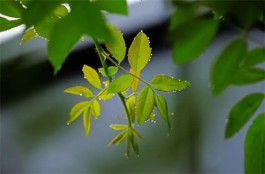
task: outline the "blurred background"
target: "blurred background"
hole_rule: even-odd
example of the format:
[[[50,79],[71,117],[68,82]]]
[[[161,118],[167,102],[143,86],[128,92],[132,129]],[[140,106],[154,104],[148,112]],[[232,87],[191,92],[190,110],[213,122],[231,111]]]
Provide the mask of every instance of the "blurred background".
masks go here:
[[[140,157],[133,155],[128,159],[124,156],[125,146],[115,147],[107,147],[108,142],[118,133],[108,128],[111,123],[126,123],[121,103],[117,97],[107,102],[102,102],[102,108],[101,115],[98,120],[93,120],[89,137],[85,137],[82,121],[80,118],[69,126],[66,125],[71,107],[78,101],[83,101],[82,97],[74,96],[63,93],[64,89],[78,85],[89,85],[84,79],[81,69],[84,63],[96,68],[100,67],[100,63],[91,41],[87,38],[78,45],[68,57],[62,69],[57,76],[53,76],[53,70],[47,58],[46,41],[40,38],[35,39],[20,45],[23,27],[18,27],[9,31],[0,33],[1,103],[1,173],[118,173],[244,173],[244,138],[250,122],[235,136],[228,140],[224,139],[225,122],[231,107],[247,93],[264,91],[265,82],[245,87],[229,87],[225,92],[218,96],[212,96],[209,79],[209,71],[213,62],[228,42],[238,35],[234,32],[228,29],[221,31],[213,42],[199,59],[181,66],[176,66],[173,62],[170,43],[169,26],[169,18],[173,11],[169,1],[157,0],[151,0],[139,1],[129,1],[129,16],[107,15],[108,21],[119,27],[123,33],[128,47],[137,33],[142,30],[150,37],[152,52],[151,63],[142,71],[142,77],[149,82],[155,74],[165,74],[191,82],[192,86],[184,91],[171,94],[165,93],[169,107],[169,111],[174,113],[170,118],[173,128],[168,136],[167,126],[157,113],[156,123],[148,122],[137,128],[145,140],[139,140],[140,150]],[[264,38],[264,33],[257,31],[252,31],[252,35],[258,38]],[[249,47],[256,47],[255,43],[249,42]],[[265,109],[263,105],[258,112]],[[126,61],[123,65],[128,68]]]

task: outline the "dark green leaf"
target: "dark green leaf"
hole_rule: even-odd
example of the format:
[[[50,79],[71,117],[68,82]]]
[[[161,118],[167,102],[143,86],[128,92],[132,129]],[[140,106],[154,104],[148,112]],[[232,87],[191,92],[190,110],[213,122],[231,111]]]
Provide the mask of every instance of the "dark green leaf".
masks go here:
[[[173,78],[166,75],[160,74],[161,75],[157,75],[152,79],[151,84],[155,89],[162,91],[168,91],[166,92],[175,91],[179,91],[184,89],[192,85],[189,82],[176,79]]]
[[[21,18],[22,11],[26,10],[22,7],[22,6],[19,1],[9,0],[1,0],[0,3],[0,13],[7,16],[17,18]]]
[[[154,106],[154,94],[151,88],[149,87],[144,87],[140,92],[138,98],[136,102],[136,117],[138,121],[139,126],[140,125],[149,119],[150,115],[153,110]]]
[[[90,102],[88,101],[82,101],[84,102],[80,102],[74,105],[71,110],[70,113],[70,117],[68,121],[66,122],[69,124],[79,117],[87,108],[88,110],[90,106]]]
[[[168,126],[169,131],[171,128],[171,127],[168,115],[168,110],[167,103],[165,99],[162,95],[158,94],[156,94],[155,97],[155,104],[160,114],[167,124]]]
[[[218,26],[218,21],[204,19],[202,20],[194,19],[184,24],[186,25],[181,25],[176,31],[177,34],[174,45],[173,50],[174,59],[176,64],[182,64],[190,61],[195,59],[208,47],[210,43],[213,39],[216,33]]]
[[[91,110],[91,114],[95,117],[96,120],[99,116],[100,114],[100,108],[101,110],[99,102],[96,100],[95,100],[91,102],[91,107],[90,105]]]
[[[109,76],[113,76],[118,72],[118,68],[113,66],[110,66],[106,69],[108,70],[108,74]],[[107,77],[106,73],[105,72],[104,68],[99,68],[99,71],[103,76]]]
[[[110,124],[112,125],[108,126],[114,130],[123,130],[128,128],[128,126],[124,124]]]
[[[88,136],[90,131],[91,125],[91,118],[90,109],[85,109],[84,113],[83,114],[83,123],[86,136]]]
[[[247,56],[244,62],[243,63],[243,67],[250,67],[256,65],[265,61],[265,47],[259,47],[261,48],[256,48],[248,52]]]
[[[88,88],[84,86],[77,86],[69,88],[68,88],[63,91],[70,94],[71,94],[83,96],[88,97],[93,97],[94,95],[92,91]]]
[[[245,69],[239,70],[232,80],[232,84],[237,85],[246,85],[256,83],[261,81],[265,79],[265,71],[263,69],[257,68],[248,68],[250,69]]]
[[[125,74],[120,76],[109,84],[108,91],[108,93],[117,93],[122,92],[128,89],[130,86],[133,80],[133,76],[129,75],[130,74]]]
[[[151,50],[148,37],[142,31],[137,34],[137,35],[134,39],[129,49],[128,54],[128,58],[131,68],[136,72],[140,72],[147,64],[151,56]]]
[[[79,40],[82,34],[80,32],[76,27],[77,26],[72,25],[72,19],[67,16],[56,23],[51,33],[50,40],[48,43],[48,51],[49,59],[54,67],[55,73],[59,70],[61,69],[61,65],[62,65],[67,56],[75,45]]]
[[[126,51],[126,47],[125,42],[123,36],[121,32],[118,28],[113,25],[108,25],[112,39],[108,41],[108,40],[105,42],[106,46],[107,49],[116,60],[120,63],[122,62],[125,57]],[[117,1],[112,1],[115,2]]]
[[[235,40],[234,40],[223,50],[221,54],[217,59],[213,66],[211,74],[211,80],[213,88],[213,92],[214,94],[218,94],[222,92],[232,81],[239,69],[239,66],[245,55],[247,50],[247,45],[245,40],[241,39],[237,39]]]
[[[119,0],[111,1],[101,0],[97,0],[93,2],[98,6],[99,9],[112,13],[114,13],[126,15],[128,14],[128,9],[127,5],[126,0]]]
[[[34,38],[38,36],[38,35],[35,30],[34,28],[31,28],[25,31],[21,40],[21,43],[23,43]]]
[[[10,20],[0,17],[0,32],[8,30],[18,26],[22,24],[22,21],[20,19],[14,20]]]
[[[257,110],[264,99],[265,97],[263,93],[254,93],[246,96],[237,103],[234,105],[229,114],[225,132],[225,138],[229,138],[239,131],[246,123],[256,111]]]
[[[254,121],[248,130],[245,141],[245,173],[265,173],[265,113],[260,113]]]
[[[98,89],[101,89],[102,87],[100,79],[98,73],[91,67],[87,65],[84,65],[82,69],[84,76],[89,83],[94,87]]]

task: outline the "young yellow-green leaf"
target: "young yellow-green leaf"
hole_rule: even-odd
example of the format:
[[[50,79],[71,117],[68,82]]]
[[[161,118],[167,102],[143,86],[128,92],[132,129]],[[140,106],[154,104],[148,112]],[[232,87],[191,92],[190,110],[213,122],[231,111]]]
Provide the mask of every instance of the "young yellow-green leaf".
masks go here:
[[[90,109],[86,109],[83,114],[83,123],[86,136],[88,136],[90,131],[91,125],[91,118]]]
[[[139,126],[140,125],[149,119],[150,115],[153,110],[154,106],[154,94],[151,88],[149,87],[144,87],[140,92],[136,102],[136,117],[138,121]]]
[[[13,20],[9,20],[5,18],[0,17],[0,32],[8,30],[18,26],[22,24],[22,20],[20,19]]]
[[[257,68],[246,68],[248,69],[243,69],[238,71],[232,80],[232,84],[237,85],[246,85],[256,83],[261,81],[265,79],[265,71],[263,69]]]
[[[226,126],[225,134],[225,138],[229,138],[231,137],[239,131],[246,123],[256,111],[259,107],[263,100],[264,100],[265,96],[263,93],[254,93],[246,96],[234,105],[229,114],[228,120]]]
[[[93,97],[94,95],[92,91],[88,88],[84,86],[77,86],[69,88],[68,88],[63,91],[66,93],[77,95],[88,97]]]
[[[108,75],[110,76],[114,76],[118,71],[118,67],[110,66],[109,66],[107,70],[108,70]],[[105,72],[104,68],[100,68],[98,69],[101,74],[105,77],[107,77],[106,73]]]
[[[247,56],[243,64],[244,67],[248,67],[253,66],[265,61],[265,47],[259,47],[261,48],[256,48],[248,52]]]
[[[101,89],[102,85],[101,87],[101,83],[98,73],[93,68],[87,65],[84,65],[82,70],[84,75],[84,76],[89,83],[94,87],[98,89]]]
[[[81,114],[82,113],[87,109],[89,109],[90,105],[90,101],[82,101],[84,102],[80,102],[74,105],[71,110],[70,113],[70,117],[68,121],[66,122],[69,124],[79,117]]]
[[[31,29],[26,30],[23,35],[21,40],[21,44],[38,36],[38,35],[35,30],[34,28],[29,28]]]
[[[115,95],[111,93],[108,93],[107,89],[104,89],[104,93],[103,91],[98,97],[100,101],[101,100],[105,101],[110,99]]]
[[[169,131],[171,128],[171,127],[168,115],[168,110],[167,103],[165,99],[162,95],[158,94],[156,94],[155,97],[155,104],[160,114],[167,124],[168,126]]]
[[[213,88],[213,92],[214,94],[218,94],[222,92],[232,81],[235,75],[238,71],[239,70],[239,66],[241,62],[245,56],[247,49],[247,45],[245,40],[241,39],[238,39],[234,40],[225,48],[221,54],[217,59],[213,66],[211,74],[211,81]]]
[[[95,118],[96,119],[99,117],[100,113],[100,105],[98,101],[96,100],[94,100],[91,104],[91,113]]]
[[[128,137],[128,132],[127,132],[124,134],[123,135],[116,143],[117,146],[123,143]]]
[[[143,139],[143,138],[138,131],[134,128],[132,128],[132,132],[133,136],[137,137],[141,139]]]
[[[184,89],[192,85],[189,82],[176,79],[172,77],[166,76],[168,75],[159,74],[152,78],[151,85],[156,89],[162,91],[168,91],[166,92],[175,91],[179,91]]]
[[[132,91],[136,92],[139,86],[139,79],[135,77],[133,79],[132,85],[131,83],[131,87]],[[140,72],[138,72],[134,71],[131,67],[130,72],[130,73],[135,75],[135,76],[140,77]]]
[[[125,57],[126,51],[126,47],[125,42],[123,36],[121,32],[118,28],[113,25],[108,25],[112,39],[110,40],[106,40],[105,44],[107,49],[116,60],[120,63],[122,62]]]
[[[112,125],[108,126],[114,130],[123,130],[128,128],[128,125],[122,124],[110,124]]]
[[[108,93],[117,93],[122,92],[128,89],[130,86],[133,80],[133,76],[128,74],[125,74],[120,76],[109,84],[108,91]]]
[[[245,141],[245,173],[265,173],[265,113],[260,113],[254,121],[248,130]]]
[[[126,129],[125,131],[123,131],[117,135],[109,142],[108,146],[110,146],[117,143],[119,141],[126,135],[124,134],[128,134],[127,133]]]
[[[129,97],[126,101],[126,105],[128,109],[132,123],[136,122],[135,121],[135,102],[136,98],[135,95],[133,95]]]
[[[151,50],[148,37],[147,38],[146,34],[141,31],[137,35],[134,39],[129,49],[128,54],[128,59],[131,67],[134,71],[139,72],[146,66],[151,56]]]

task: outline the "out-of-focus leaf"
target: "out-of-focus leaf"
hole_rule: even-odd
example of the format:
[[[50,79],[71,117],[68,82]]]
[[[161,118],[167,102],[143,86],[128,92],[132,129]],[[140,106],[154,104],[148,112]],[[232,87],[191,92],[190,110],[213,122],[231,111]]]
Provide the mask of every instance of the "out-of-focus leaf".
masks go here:
[[[134,71],[139,72],[146,66],[151,56],[151,50],[148,37],[142,31],[137,34],[137,35],[134,39],[129,49],[128,54],[128,59],[131,67]]]
[[[100,108],[101,110],[99,102],[96,100],[95,100],[91,102],[91,108],[90,106],[91,110],[91,114],[95,117],[96,120],[99,116],[100,114]]]
[[[68,10],[67,10],[66,6],[61,4],[62,5],[60,5],[53,11],[53,15],[59,18],[61,18],[67,15],[68,14]]]
[[[134,128],[132,128],[132,132],[133,136],[137,137],[141,139],[143,139],[143,138],[138,131]]]
[[[108,25],[109,31],[110,29],[110,34],[112,39],[105,42],[106,46],[107,49],[116,60],[120,63],[122,62],[125,57],[126,51],[126,47],[125,42],[123,36],[121,32],[118,28],[113,25]],[[115,2],[117,1],[113,1],[111,3]],[[109,1],[105,1],[103,2],[107,2]],[[119,2],[118,0],[117,2]]]
[[[265,113],[260,113],[254,121],[248,130],[245,141],[245,173],[265,173]]]
[[[167,103],[165,99],[162,95],[158,94],[156,94],[155,97],[155,104],[160,114],[167,124],[169,131],[171,128],[171,127],[168,115],[168,110]]]
[[[229,114],[225,132],[225,138],[229,138],[239,131],[246,123],[256,111],[259,107],[263,100],[264,100],[265,96],[263,93],[254,93],[246,96],[237,103],[234,105]]]
[[[173,52],[174,60],[176,64],[182,64],[193,60],[199,57],[202,52],[208,47],[210,43],[213,39],[217,31],[218,25],[218,21],[217,21],[205,19],[198,20],[200,19],[194,19],[184,24],[186,25],[181,25],[176,31],[177,34],[173,48]]]
[[[136,92],[139,86],[139,79],[135,77],[133,77],[133,83],[132,81],[131,87],[132,91]],[[138,72],[134,71],[131,67],[130,72],[130,73],[136,75],[134,76],[140,77],[140,72]]]
[[[113,76],[118,72],[118,68],[113,66],[109,66],[107,70],[108,70],[108,74],[109,76]],[[101,74],[106,77],[108,76],[106,74],[104,68],[100,68],[98,69]]]
[[[34,38],[38,36],[38,35],[35,30],[34,28],[29,28],[31,29],[26,30],[23,35],[21,41],[21,43],[23,43]]]
[[[105,1],[107,0],[97,0],[92,2],[95,3],[99,8],[100,9],[111,13],[115,13],[120,14],[127,15],[128,13],[127,1],[125,0]]]
[[[90,131],[91,125],[91,118],[90,109],[85,109],[84,113],[83,114],[83,123],[86,136],[88,136]]]
[[[103,93],[102,91],[102,95],[101,93],[98,98],[100,99],[98,100],[102,100],[105,101],[110,99],[115,95],[112,93],[108,93],[108,90],[106,89],[105,88]]]
[[[70,117],[68,121],[66,122],[69,124],[79,117],[86,109],[89,109],[90,105],[90,101],[82,101],[84,102],[80,102],[74,105],[71,110],[70,113]]]
[[[56,74],[61,68],[61,66],[66,58],[68,54],[79,40],[82,34],[80,32],[76,27],[77,26],[72,25],[72,19],[68,16],[66,16],[55,24],[52,31],[50,36],[50,40],[48,43],[48,51],[49,59],[51,62],[54,68]]]
[[[1,8],[0,9],[0,13],[7,16],[17,18],[21,18],[22,11],[26,10],[22,7],[22,6],[19,1],[7,0],[1,0],[0,3]]]
[[[232,81],[239,69],[239,66],[245,55],[247,50],[247,45],[245,40],[241,39],[236,39],[231,42],[222,52],[220,56],[218,57],[216,62],[214,63],[211,74],[211,81],[213,88],[213,92],[214,94],[218,94],[222,92]]]
[[[149,87],[144,87],[140,92],[138,98],[136,102],[136,117],[139,125],[140,125],[149,119],[150,115],[153,110],[154,106],[154,94],[151,88]]]
[[[257,68],[249,68],[247,69],[243,69],[238,71],[236,75],[234,77],[232,81],[232,84],[237,85],[246,85],[256,83],[261,81],[265,79],[265,71],[263,69]]]
[[[127,130],[123,131],[116,136],[109,142],[108,146],[114,145],[115,144],[119,141],[126,135],[127,137],[127,131],[125,131]]]
[[[126,101],[126,105],[128,109],[132,123],[136,122],[135,121],[135,106],[136,108],[135,102],[136,98],[135,95],[133,95],[129,97]]]
[[[124,124],[110,124],[112,125],[108,126],[114,130],[123,130],[128,128],[128,126]]]
[[[128,74],[125,74],[120,76],[109,84],[108,91],[108,93],[117,93],[122,92],[128,89],[130,86],[133,80],[133,76]]]
[[[134,151],[138,156],[140,152],[139,151],[139,147],[137,143],[134,138],[134,136],[132,136],[131,135],[130,140]]]
[[[98,89],[101,89],[102,87],[100,79],[98,73],[91,67],[87,65],[84,65],[82,70],[84,75],[84,76],[89,83],[94,87]]]
[[[157,122],[156,121],[155,114],[153,110],[150,115],[149,120],[153,123]]]
[[[151,82],[151,85],[156,89],[162,91],[168,91],[166,92],[175,91],[179,91],[184,89],[192,85],[189,82],[176,79],[173,78],[166,75],[161,74],[154,76]]]
[[[261,48],[256,48],[248,52],[248,53],[244,62],[243,63],[243,67],[250,67],[256,65],[265,61],[265,47],[259,47]]]
[[[0,17],[0,32],[8,30],[18,26],[22,24],[22,23],[21,19],[12,20],[8,20],[8,19]]]
[[[63,91],[70,94],[71,94],[83,96],[88,97],[93,97],[94,95],[92,91],[88,88],[84,86],[77,86],[69,88],[68,88]]]

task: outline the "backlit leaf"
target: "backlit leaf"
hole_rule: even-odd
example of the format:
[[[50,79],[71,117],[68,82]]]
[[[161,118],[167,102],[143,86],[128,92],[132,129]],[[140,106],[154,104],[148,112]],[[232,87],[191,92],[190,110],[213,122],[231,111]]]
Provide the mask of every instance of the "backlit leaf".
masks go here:
[[[263,100],[264,100],[265,96],[263,93],[254,93],[246,96],[234,105],[229,114],[228,120],[226,126],[225,134],[225,138],[229,138],[238,132],[246,123],[256,111],[259,107]]]
[[[223,50],[221,54],[217,59],[213,66],[211,74],[211,80],[213,88],[213,92],[214,94],[218,94],[222,92],[232,81],[235,76],[236,73],[238,72],[239,66],[245,55],[247,50],[247,45],[244,39],[237,39],[235,40],[234,40]]]
[[[156,94],[155,97],[155,104],[160,114],[167,124],[168,126],[169,131],[171,128],[171,127],[168,115],[168,110],[167,103],[165,99],[162,95],[158,94]]]
[[[123,131],[116,136],[109,142],[108,146],[114,145],[115,144],[123,138],[127,133],[126,129],[125,131]]]
[[[103,89],[105,90],[101,93],[103,94],[100,94],[98,98],[100,99],[98,100],[102,100],[105,101],[110,99],[115,95],[111,93],[110,92],[109,94],[107,89]]]
[[[189,82],[180,80],[167,76],[168,75],[159,74],[152,78],[151,85],[156,89],[162,91],[168,91],[166,92],[175,91],[179,91],[184,89],[192,85]]]
[[[128,59],[131,67],[134,71],[139,72],[146,66],[151,56],[151,50],[148,37],[142,31],[137,34],[137,35],[134,39],[129,49],[128,54]]]
[[[125,42],[123,36],[121,32],[118,28],[113,25],[108,25],[109,31],[110,29],[111,40],[107,40],[105,43],[107,49],[116,60],[120,63],[122,62],[125,57],[126,51],[126,47]],[[103,2],[108,2],[106,1],[105,1]],[[115,2],[114,0],[113,2]]]
[[[149,119],[150,115],[153,110],[154,106],[154,94],[151,88],[149,87],[144,87],[140,92],[137,99],[136,104],[136,117],[139,125],[140,125]]]
[[[100,79],[98,73],[91,67],[87,65],[84,65],[82,69],[84,76],[89,83],[94,87],[98,89],[101,89],[102,87]]]
[[[35,30],[34,28],[31,28],[25,31],[21,40],[21,43],[23,43],[34,38],[38,36],[38,35]]]
[[[254,121],[248,130],[245,141],[245,173],[265,173],[265,113],[260,113]]]
[[[218,26],[218,21],[211,20],[205,19],[201,20],[195,19],[184,24],[186,25],[181,25],[176,31],[177,35],[175,41],[173,49],[173,54],[175,63],[178,64],[182,64],[193,60],[199,57],[208,46],[213,39],[216,33]]]
[[[250,51],[249,51],[243,64],[244,67],[248,67],[253,66],[265,61],[265,47],[259,47],[261,48],[256,48]]]
[[[86,136],[88,136],[90,131],[91,125],[91,118],[90,109],[85,109],[84,113],[83,114],[83,123]]]
[[[120,76],[109,84],[108,91],[108,93],[117,93],[122,92],[128,89],[130,86],[133,80],[133,76],[129,75],[130,74],[125,74]]]
[[[126,15],[128,14],[128,9],[127,5],[126,0],[119,0],[111,1],[101,0],[97,0],[92,2],[94,3],[102,10],[112,13],[114,13]]]
[[[135,95],[133,95],[129,97],[126,101],[126,105],[128,109],[132,123],[134,123],[135,119],[135,106],[136,108],[135,102],[136,98]]]
[[[69,88],[68,88],[63,91],[70,94],[71,94],[83,96],[88,97],[93,97],[94,95],[92,91],[88,88],[84,86],[77,86]]]
[[[112,125],[108,126],[114,130],[123,130],[128,128],[128,125],[122,124],[110,124]]]
[[[90,106],[91,110],[90,109],[91,113],[95,118],[96,119],[99,117],[100,113],[100,108],[101,110],[99,102],[96,100],[95,100],[91,102],[91,108]]]
[[[88,101],[82,101],[84,102],[80,102],[74,105],[71,110],[70,113],[70,117],[67,123],[69,124],[79,117],[84,111],[90,107],[90,102]]]
[[[133,77],[133,81],[131,85],[131,88],[134,92],[137,91],[137,90],[139,86],[139,79],[135,77]],[[140,77],[140,72],[135,72],[131,67],[130,72],[130,73],[136,75],[134,76]]]
[[[20,19],[13,20],[9,20],[5,18],[0,17],[0,32],[8,30],[18,26],[22,24],[22,20]]]
[[[107,70],[108,70],[108,74],[109,76],[113,76],[118,72],[118,68],[113,66],[109,66]],[[104,68],[100,68],[98,69],[101,74],[106,77],[108,76],[106,74]]]
[[[257,68],[249,68],[247,69],[243,69],[238,71],[234,77],[232,81],[232,84],[237,85],[246,85],[254,83],[259,82],[265,79],[265,71],[263,69]]]

